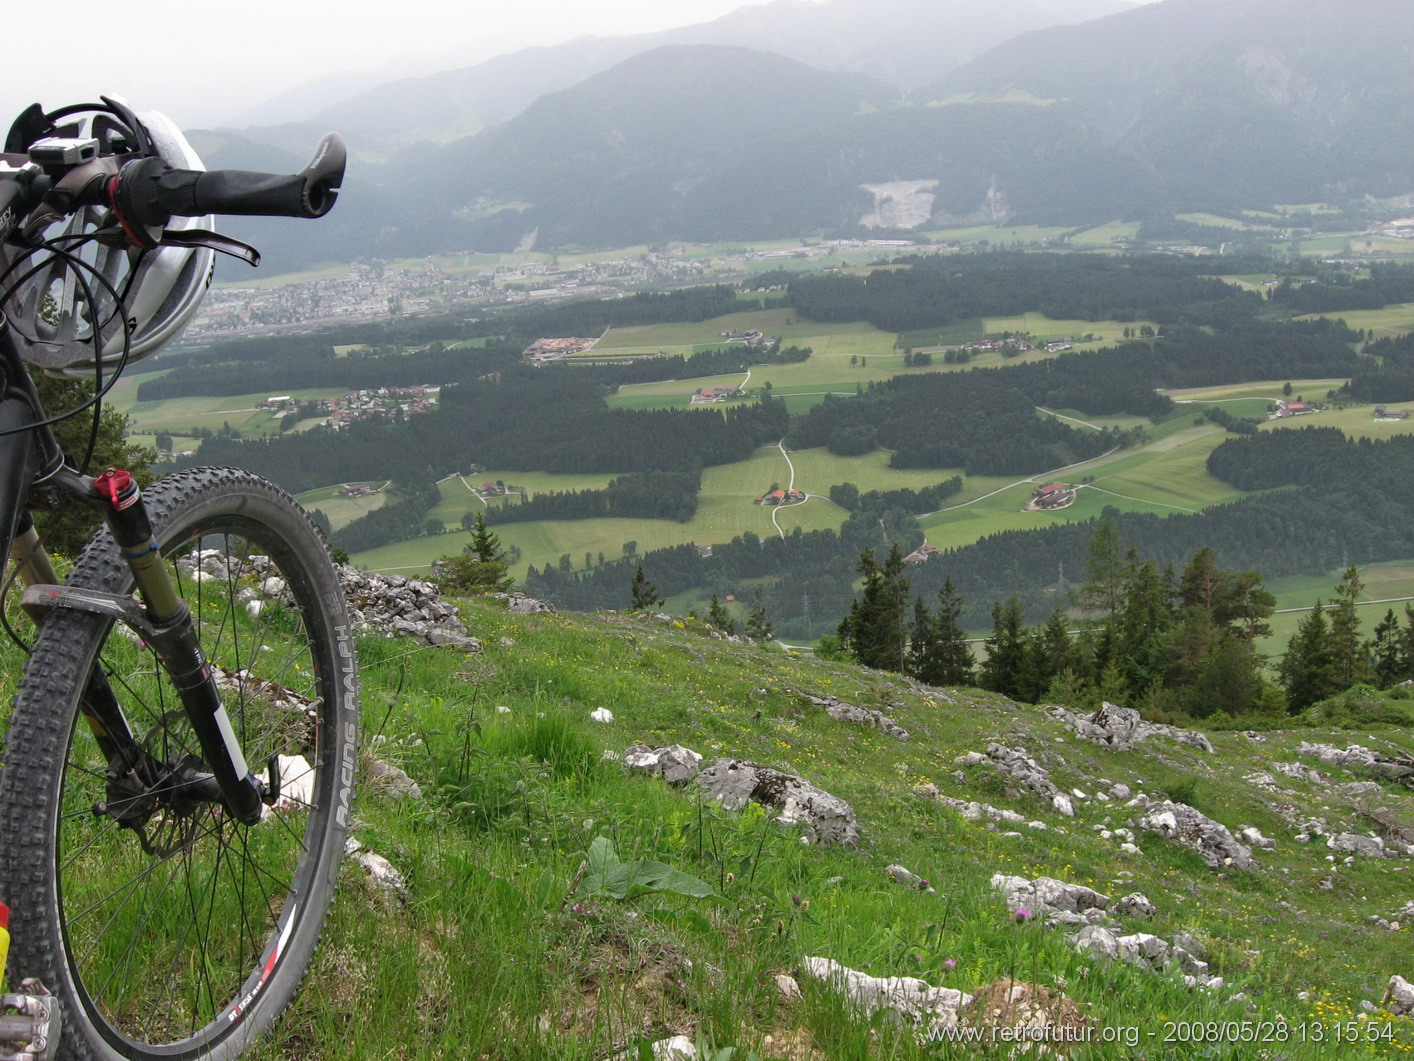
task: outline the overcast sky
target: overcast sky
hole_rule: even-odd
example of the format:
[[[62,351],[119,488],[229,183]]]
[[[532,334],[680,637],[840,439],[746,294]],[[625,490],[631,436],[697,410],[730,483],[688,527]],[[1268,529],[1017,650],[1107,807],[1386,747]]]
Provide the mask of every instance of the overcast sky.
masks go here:
[[[308,0],[142,0],[116,5],[110,0],[73,0],[59,5],[12,0],[6,4],[6,76],[0,90],[0,128],[28,102],[40,102],[48,108],[95,98],[101,93],[120,93],[140,110],[156,108],[188,127],[229,122],[281,92],[330,73],[386,68],[389,79],[428,70],[470,65],[500,53],[535,44],[552,44],[584,34],[608,35],[659,30],[714,19],[750,0]]]

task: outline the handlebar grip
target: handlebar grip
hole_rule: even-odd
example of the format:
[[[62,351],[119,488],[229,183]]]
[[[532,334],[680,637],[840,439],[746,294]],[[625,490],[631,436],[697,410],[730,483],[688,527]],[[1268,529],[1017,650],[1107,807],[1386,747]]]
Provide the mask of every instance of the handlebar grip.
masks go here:
[[[126,164],[119,174],[113,202],[121,215],[144,225],[160,226],[171,216],[202,216],[208,214],[279,216],[320,218],[334,206],[346,166],[345,141],[335,132],[322,138],[310,163],[296,175],[278,175],[235,170],[198,171],[174,169],[158,158],[146,158]]]

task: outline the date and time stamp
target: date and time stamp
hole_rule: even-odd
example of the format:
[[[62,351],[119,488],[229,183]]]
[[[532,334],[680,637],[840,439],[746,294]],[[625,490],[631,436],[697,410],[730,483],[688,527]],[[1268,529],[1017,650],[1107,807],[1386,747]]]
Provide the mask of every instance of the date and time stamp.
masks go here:
[[[1148,1043],[1164,1045],[1241,1044],[1291,1045],[1318,1044],[1340,1045],[1396,1043],[1398,1030],[1393,1023],[1378,1020],[1318,1021],[1251,1020],[1247,1021],[1164,1021],[1154,1028],[1146,1029],[1136,1025],[1001,1025],[936,1029],[933,1040],[961,1044],[1039,1043],[1112,1044],[1118,1046],[1135,1047]]]

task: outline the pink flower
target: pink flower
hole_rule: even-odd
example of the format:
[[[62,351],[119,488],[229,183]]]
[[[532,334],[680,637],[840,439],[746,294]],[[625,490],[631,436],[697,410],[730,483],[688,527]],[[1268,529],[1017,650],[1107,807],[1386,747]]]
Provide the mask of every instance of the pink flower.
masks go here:
[[[1023,923],[1031,917],[1031,913],[1026,907],[1018,907],[1014,912],[1013,917],[1019,923]]]
[[[949,958],[943,964],[946,969],[953,969],[956,965],[956,960]]]

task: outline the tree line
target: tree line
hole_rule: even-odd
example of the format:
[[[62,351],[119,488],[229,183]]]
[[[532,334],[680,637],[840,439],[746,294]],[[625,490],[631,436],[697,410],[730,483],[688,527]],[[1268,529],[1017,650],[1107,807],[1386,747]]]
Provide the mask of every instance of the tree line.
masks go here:
[[[1295,714],[1363,682],[1385,690],[1414,676],[1414,605],[1404,606],[1403,621],[1391,608],[1365,637],[1356,608],[1364,587],[1356,565],[1347,567],[1328,608],[1318,601],[1270,674],[1255,644],[1269,631],[1276,600],[1257,571],[1223,570],[1208,547],[1201,547],[1179,571],[1123,548],[1116,520],[1101,519],[1088,540],[1085,581],[1042,622],[1028,627],[1018,598],[994,602],[980,663],[970,648],[962,618],[967,608],[951,578],[944,581],[933,604],[914,587],[897,546],[881,564],[870,549],[862,551],[856,568],[863,586],[823,651],[841,651],[865,666],[907,674],[934,685],[976,685],[1026,702],[1052,702],[1093,709],[1108,700],[1139,708],[1146,718],[1180,720],[1220,717],[1249,721]]]

